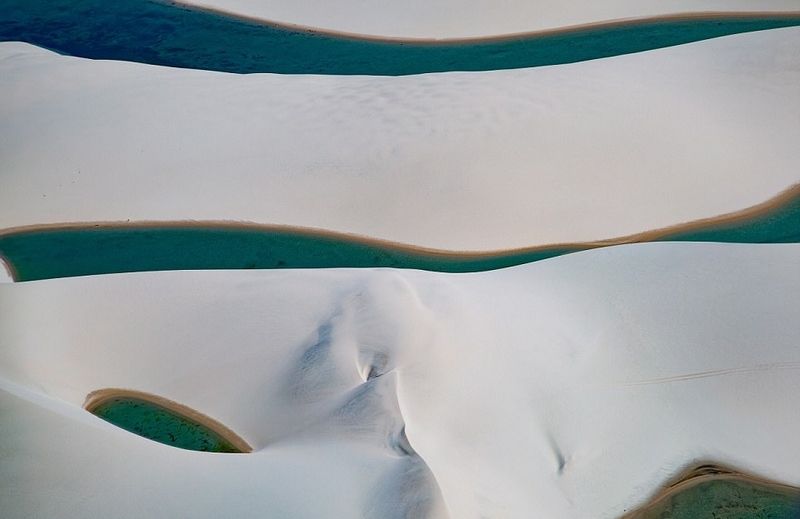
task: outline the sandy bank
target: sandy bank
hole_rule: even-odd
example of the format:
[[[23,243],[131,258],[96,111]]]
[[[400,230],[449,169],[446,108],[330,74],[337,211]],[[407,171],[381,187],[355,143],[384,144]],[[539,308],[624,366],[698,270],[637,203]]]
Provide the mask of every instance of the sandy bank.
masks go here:
[[[730,16],[799,12],[796,3],[789,0],[773,0],[757,2],[746,0],[670,0],[666,1],[648,0],[633,3],[622,0],[607,0],[596,2],[581,0],[558,2],[511,0],[459,0],[455,1],[439,0],[426,1],[412,0],[366,4],[357,0],[338,0],[334,8],[321,0],[288,4],[279,0],[182,0],[181,3],[244,17],[326,32],[384,38],[441,39],[483,38],[504,35],[556,30],[566,27],[584,26],[600,23],[623,23],[628,20],[650,18],[656,19],[681,18],[721,13]]]
[[[589,21],[572,25],[548,27],[520,32],[489,35],[456,37],[408,37],[363,33],[351,33],[323,27],[315,27],[244,15],[236,12],[197,5],[191,5],[192,8],[212,14],[216,14],[245,21],[264,24],[292,31],[370,41],[402,43],[458,43],[465,44],[518,39],[545,36],[554,36],[584,30],[608,29],[646,23],[665,23],[681,21],[755,20],[765,18],[776,20],[796,20],[800,15],[800,10],[779,10],[773,11],[749,10],[745,12],[719,11],[704,11],[668,14],[655,14],[651,16]]]

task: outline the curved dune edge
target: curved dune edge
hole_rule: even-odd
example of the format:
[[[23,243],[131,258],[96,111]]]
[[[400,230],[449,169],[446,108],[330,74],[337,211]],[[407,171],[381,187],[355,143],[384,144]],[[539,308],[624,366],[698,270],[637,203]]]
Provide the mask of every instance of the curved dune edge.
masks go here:
[[[734,223],[745,223],[749,220],[754,220],[760,217],[764,217],[776,212],[796,198],[800,198],[800,183],[791,186],[774,197],[764,202],[740,210],[713,217],[692,221],[634,234],[619,238],[589,242],[594,246],[605,246],[667,239],[675,235],[711,226]]]
[[[800,197],[800,184],[795,184],[776,196],[762,203],[734,212],[621,237],[595,241],[551,244],[525,248],[490,251],[449,251],[399,243],[371,237],[320,229],[296,226],[263,224],[248,222],[214,221],[182,221],[174,222],[152,221],[122,222],[79,222],[23,226],[0,231],[0,239],[7,236],[53,230],[102,228],[107,229],[128,229],[162,227],[177,228],[200,227],[218,229],[232,229],[294,233],[383,248],[390,251],[401,251],[432,259],[473,260],[484,260],[503,257],[553,252],[552,256],[557,256],[565,253],[610,246],[655,241],[668,240],[690,231],[709,228],[717,225],[740,224],[767,217]],[[20,278],[14,263],[0,251],[0,255],[15,282]],[[509,266],[526,263],[532,260],[509,258]]]
[[[0,283],[12,282],[16,280],[14,276],[15,274],[13,270],[11,265],[0,255]]]
[[[745,12],[711,11],[676,13],[663,15],[624,18],[570,25],[562,27],[520,32],[515,32],[496,35],[458,38],[433,38],[384,36],[342,31],[267,19],[218,8],[196,5],[179,0],[175,2],[184,8],[236,19],[245,22],[275,27],[291,31],[357,40],[396,43],[468,44],[550,36],[588,30],[605,29],[642,23],[652,23],[678,21],[726,20],[739,19],[784,19],[789,20],[800,17],[800,11],[751,11]]]
[[[214,419],[189,407],[157,395],[135,390],[112,388],[106,388],[91,392],[87,396],[83,406],[88,411],[93,413],[100,405],[116,398],[135,398],[161,407],[190,420],[194,421],[207,428],[227,441],[243,453],[249,453],[254,450],[247,442],[226,426]]]
[[[714,463],[701,463],[685,471],[662,487],[646,504],[620,517],[619,519],[639,519],[647,511],[665,500],[682,491],[707,481],[725,479],[760,484],[773,491],[779,492],[792,499],[800,499],[800,488],[770,480],[746,473],[730,467]]]

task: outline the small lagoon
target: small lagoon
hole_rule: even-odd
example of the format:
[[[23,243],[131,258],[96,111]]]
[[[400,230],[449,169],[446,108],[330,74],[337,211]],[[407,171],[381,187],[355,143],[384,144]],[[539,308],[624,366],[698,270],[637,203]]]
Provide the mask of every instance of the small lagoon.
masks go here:
[[[232,441],[191,417],[150,400],[122,392],[117,396],[103,399],[95,404],[88,405],[87,409],[100,418],[127,431],[160,443],[184,449],[209,452],[239,453],[244,451],[233,444],[242,442]],[[184,407],[176,405],[169,407]]]
[[[707,479],[677,491],[625,519],[800,519],[800,491],[779,485],[771,485],[748,478],[731,476]]]

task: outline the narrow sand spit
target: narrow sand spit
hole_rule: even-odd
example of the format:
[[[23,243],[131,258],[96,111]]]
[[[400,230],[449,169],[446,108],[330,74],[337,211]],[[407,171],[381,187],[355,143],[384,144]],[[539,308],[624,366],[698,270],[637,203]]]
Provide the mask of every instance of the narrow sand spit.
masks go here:
[[[190,5],[192,9],[234,18],[244,21],[268,25],[295,31],[361,40],[395,43],[454,43],[465,44],[520,39],[568,34],[575,31],[606,29],[646,23],[659,23],[685,21],[724,20],[750,20],[763,18],[792,20],[800,17],[800,11],[796,10],[730,12],[732,11],[704,11],[667,14],[657,14],[652,16],[626,17],[615,19],[581,22],[570,25],[544,28],[491,35],[455,37],[409,37],[356,33],[273,20],[256,16],[252,16],[232,11],[183,2]]]
[[[646,19],[659,20],[688,19],[707,16],[752,16],[797,13],[797,4],[788,0],[774,0],[758,2],[713,0],[702,2],[688,2],[681,0],[659,1],[649,0],[632,3],[621,0],[607,0],[600,2],[573,1],[556,3],[513,0],[464,0],[456,1],[434,0],[427,2],[412,0],[390,3],[365,4],[356,0],[344,0],[337,2],[337,9],[326,9],[322,2],[287,3],[276,0],[180,0],[179,3],[205,10],[261,22],[266,22],[331,34],[399,40],[427,40],[493,38],[499,35],[524,34],[557,31],[564,27],[579,27]]]

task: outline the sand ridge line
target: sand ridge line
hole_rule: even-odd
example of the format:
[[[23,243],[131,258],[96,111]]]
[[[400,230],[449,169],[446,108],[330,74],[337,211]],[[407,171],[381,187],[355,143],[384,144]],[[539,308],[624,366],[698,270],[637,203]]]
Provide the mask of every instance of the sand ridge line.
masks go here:
[[[349,32],[278,21],[238,13],[220,8],[187,3],[183,0],[176,0],[175,4],[184,9],[205,12],[212,15],[234,18],[243,22],[274,27],[290,31],[355,40],[383,43],[434,44],[464,44],[498,42],[520,39],[554,36],[590,30],[607,29],[647,23],[690,21],[707,21],[749,19],[756,20],[771,19],[796,19],[800,24],[800,11],[750,11],[746,12],[712,11],[691,12],[639,17],[624,18],[578,24],[561,27],[503,34],[491,36],[483,36],[460,38],[432,38],[384,36]]]
[[[243,453],[249,453],[254,450],[246,441],[222,423],[206,415],[187,406],[157,395],[137,390],[114,388],[106,388],[91,392],[87,396],[83,406],[88,411],[93,413],[100,405],[117,398],[134,398],[163,408],[183,417],[191,420],[207,428],[227,441]]]

